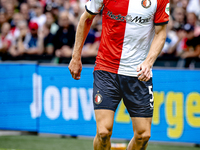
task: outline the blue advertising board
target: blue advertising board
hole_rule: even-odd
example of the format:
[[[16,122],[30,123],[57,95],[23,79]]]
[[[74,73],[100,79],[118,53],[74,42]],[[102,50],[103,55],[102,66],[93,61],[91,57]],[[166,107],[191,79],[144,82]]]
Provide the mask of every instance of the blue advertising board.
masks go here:
[[[39,132],[47,132],[63,134],[74,135],[95,135],[95,124],[93,107],[92,98],[92,89],[93,83],[92,79],[93,79],[92,73],[93,69],[85,67],[82,73],[81,80],[73,80],[67,67],[57,67],[39,66],[38,71],[38,77],[41,78],[41,99],[42,109],[40,113],[39,125]]]
[[[30,107],[30,103],[32,102],[33,96],[32,76],[36,71],[36,64],[9,64],[3,63],[5,64],[0,64],[0,129],[17,130],[37,131],[36,120],[32,119],[30,115],[31,115],[29,107]]]
[[[72,135],[94,136],[96,132],[96,126],[93,108],[92,90],[93,84],[93,67],[83,67],[80,80],[73,80],[67,66],[50,66],[40,65],[34,66],[30,65],[20,65],[18,70],[21,75],[8,73],[6,76],[0,74],[0,81],[5,87],[0,86],[0,96],[5,98],[0,100],[0,107],[5,107],[4,110],[0,110],[0,120],[4,124],[0,124],[0,128],[10,127],[6,129],[12,129],[35,130],[41,133],[54,133]],[[152,120],[152,132],[151,141],[157,141],[180,142],[200,143],[200,90],[199,86],[200,82],[200,71],[180,70],[153,69],[154,99],[154,116]],[[121,102],[116,110],[112,137],[115,138],[131,139],[133,135],[131,120],[122,102]],[[0,65],[0,71],[6,70],[6,66]],[[15,83],[16,81],[15,90],[11,90],[13,85],[7,83]],[[13,113],[10,113],[5,114],[5,108]],[[17,126],[12,122],[17,122],[19,118],[20,122]],[[11,79],[11,81],[4,82],[4,78]],[[18,81],[14,80],[18,76],[22,77]],[[12,107],[20,105],[20,110]],[[10,96],[6,97],[3,90]],[[18,115],[17,117],[12,117],[13,114]],[[17,92],[20,88],[22,92]],[[16,67],[11,68],[16,70]],[[12,100],[17,98],[17,101]],[[10,103],[5,103],[6,100]],[[8,93],[12,91],[12,94]]]

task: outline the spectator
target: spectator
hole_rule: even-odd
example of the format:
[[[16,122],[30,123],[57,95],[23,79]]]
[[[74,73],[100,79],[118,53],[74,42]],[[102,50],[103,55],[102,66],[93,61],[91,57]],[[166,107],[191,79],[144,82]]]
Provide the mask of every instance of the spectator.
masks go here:
[[[186,35],[183,27],[185,27],[181,25],[177,27],[175,27],[176,33],[178,37],[178,40],[176,44],[171,48],[173,52],[174,51],[175,51],[175,55],[178,57],[181,57],[179,56],[183,53],[183,49],[187,48],[186,47]]]
[[[194,27],[194,36],[196,37],[200,35],[200,27],[197,23],[197,17],[195,13],[194,12],[190,12],[188,13],[187,14],[187,23],[188,23]]]
[[[6,7],[7,1],[8,0],[1,0],[1,7],[4,8]]]
[[[53,39],[54,37],[52,33],[50,32],[51,26],[52,25],[50,25],[46,23],[45,23],[43,27],[42,32],[44,39],[44,53],[48,55],[53,55],[54,51]]]
[[[24,47],[25,51],[26,54],[33,55],[40,55],[42,54],[44,49],[43,47],[43,43],[44,37],[42,33],[40,32],[42,31],[38,32],[39,27],[37,23],[33,22],[30,22],[29,25],[29,27],[31,35],[30,39],[27,42],[26,47]]]
[[[193,62],[191,61],[197,59],[200,54],[200,35],[199,37],[195,37],[194,34],[194,27],[189,24],[186,24],[184,27],[184,29],[186,33],[186,47],[187,48],[183,49],[183,53],[181,54],[181,58],[185,60],[184,68],[185,67],[189,67],[191,62]]]
[[[183,8],[181,7],[175,7],[173,12],[173,16],[172,16],[174,20],[174,25],[177,26],[184,25],[185,23],[185,12]]]
[[[29,7],[27,3],[22,3],[20,6],[20,12],[23,16],[23,17],[28,23],[30,20],[30,16]]]
[[[31,37],[30,33],[28,29],[28,26],[26,21],[20,21],[17,23],[17,27],[19,31],[19,35],[14,41],[12,44],[12,45],[9,50],[9,52],[12,57],[16,57],[21,56],[23,55],[25,51],[25,47],[27,47],[27,41],[29,41]]]
[[[9,36],[10,28],[10,24],[6,22],[4,23],[3,24],[1,28],[0,44],[0,52],[2,53],[6,53],[8,50],[11,44],[12,37]]]
[[[187,12],[194,12],[199,20],[200,18],[200,0],[190,0],[188,5],[187,8]]]
[[[183,8],[185,11],[185,13],[189,2],[189,0],[180,0],[180,3],[179,1],[178,6]]]
[[[0,10],[0,29],[2,25],[2,24],[6,22],[7,20],[6,16],[5,11],[2,7]]]
[[[15,10],[14,5],[15,4],[7,2],[6,4],[5,11],[6,9],[6,14],[8,22],[11,23],[11,21],[13,17],[14,13],[14,8]]]
[[[36,0],[27,0],[28,7],[29,9],[30,19],[31,19],[36,16],[35,11],[35,6],[37,5],[38,1]]]
[[[52,6],[52,8],[50,12],[52,13],[57,23],[58,20],[58,17],[60,12],[59,11],[59,6],[55,3],[53,3]]]
[[[59,12],[64,11],[64,7],[63,6],[64,0],[54,0],[54,4],[57,4],[59,11]]]
[[[12,39],[16,39],[19,35],[20,33],[18,28],[16,27],[18,23],[19,22],[23,20],[24,20],[23,15],[20,13],[15,13],[13,16],[13,18],[11,22],[11,28],[10,35],[14,38]]]
[[[172,15],[175,7],[176,8],[177,7],[179,2],[181,1],[179,0],[170,0],[170,11]]]
[[[59,28],[59,26],[55,23],[55,19],[52,13],[50,12],[46,12],[46,24],[51,27],[50,30],[51,34],[55,34]]]
[[[75,26],[76,28],[77,26],[77,25],[83,12],[83,11],[80,6],[80,3],[76,1],[75,1],[71,4],[72,8],[72,11],[70,11],[72,14],[73,15],[71,19],[73,23]]]
[[[12,18],[11,22],[11,26],[13,27],[17,27],[16,26],[18,22],[24,20],[23,15],[20,13],[15,13]]]
[[[63,4],[64,9],[69,12],[71,8],[70,1],[71,0],[65,0]]]
[[[71,57],[72,53],[72,49],[75,41],[75,31],[74,27],[69,21],[69,13],[65,11],[63,12],[61,12],[59,16],[59,25],[60,27],[55,36],[54,44],[55,48],[55,53],[57,57]]]
[[[43,8],[40,2],[37,2],[34,7],[35,14],[36,16],[31,19],[31,22],[36,22],[39,26],[39,28],[43,28],[42,27],[46,21],[46,16],[47,15],[43,14]]]
[[[50,11],[54,8],[56,8],[54,7],[58,8],[59,13],[60,11],[64,11],[64,9],[63,5],[64,1],[62,0],[46,0],[45,11],[45,12]]]
[[[23,22],[19,22],[19,24],[18,26],[20,31],[20,35],[18,39],[16,40],[16,44],[15,44],[11,47],[10,51],[9,51],[11,55],[15,57],[18,56],[26,54],[29,55],[40,55],[42,54],[44,49],[43,46],[44,46],[43,43],[44,38],[43,34],[40,33],[42,32],[38,32],[38,28],[39,28],[38,24],[34,22],[30,22],[29,25],[30,32],[28,32],[28,28],[26,23],[24,20]]]

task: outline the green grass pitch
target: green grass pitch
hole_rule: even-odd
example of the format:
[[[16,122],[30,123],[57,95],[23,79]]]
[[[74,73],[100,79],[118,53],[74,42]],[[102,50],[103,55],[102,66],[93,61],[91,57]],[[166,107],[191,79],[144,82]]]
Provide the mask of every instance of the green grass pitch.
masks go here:
[[[65,138],[51,137],[31,136],[27,136],[22,135],[24,136],[0,136],[0,150],[93,150],[93,145],[92,147],[93,140],[88,138],[84,139],[85,138],[76,138],[78,139],[72,138]],[[148,150],[200,150],[200,148],[188,146],[178,146],[166,144],[158,144],[150,143],[147,149]],[[115,141],[114,141],[112,142],[117,142]]]

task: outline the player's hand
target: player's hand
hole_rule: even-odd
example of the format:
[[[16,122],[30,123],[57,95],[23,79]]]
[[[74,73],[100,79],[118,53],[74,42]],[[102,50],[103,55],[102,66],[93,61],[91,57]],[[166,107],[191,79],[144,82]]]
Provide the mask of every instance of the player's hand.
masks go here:
[[[151,77],[151,66],[144,62],[143,63],[137,66],[137,72],[139,72],[138,75],[137,74],[139,80],[142,81],[148,81]]]
[[[82,64],[81,59],[77,59],[79,60],[72,58],[68,67],[73,78],[77,80],[79,80],[81,75],[82,68]]]

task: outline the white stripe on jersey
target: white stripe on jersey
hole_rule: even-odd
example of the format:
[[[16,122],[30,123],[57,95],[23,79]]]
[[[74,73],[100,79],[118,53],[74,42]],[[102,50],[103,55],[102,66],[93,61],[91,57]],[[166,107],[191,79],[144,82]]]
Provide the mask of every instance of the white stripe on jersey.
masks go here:
[[[153,18],[156,11],[157,5],[157,0],[150,0],[152,1],[151,5],[152,6],[147,9],[143,7],[142,8],[141,1],[137,1],[131,0],[129,2],[128,12],[127,14],[131,16],[132,20],[135,19],[134,21],[130,22],[131,21],[127,21],[126,24],[125,35],[123,45],[121,58],[119,67],[118,72],[118,74],[130,76],[134,76],[136,77],[138,73],[136,70],[138,65],[142,63],[145,59],[149,51],[155,32]],[[138,22],[142,19],[149,19],[150,17],[150,20],[145,22],[146,21],[141,21],[145,23]]]

